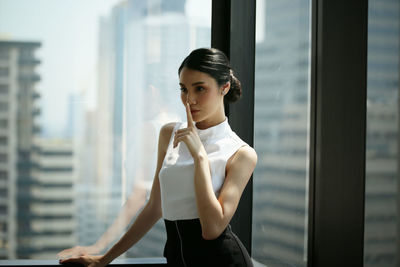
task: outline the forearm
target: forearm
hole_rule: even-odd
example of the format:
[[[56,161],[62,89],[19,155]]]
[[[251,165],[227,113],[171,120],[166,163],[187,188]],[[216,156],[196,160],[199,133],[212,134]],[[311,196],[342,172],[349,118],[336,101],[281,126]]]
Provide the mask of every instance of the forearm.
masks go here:
[[[145,196],[146,192],[144,188],[135,190],[127,200],[123,206],[118,216],[114,222],[94,245],[101,251],[107,247],[114,239],[116,239],[119,234],[129,223],[137,212],[143,205],[145,202]]]
[[[111,262],[111,261],[119,256],[131,247],[141,239],[161,217],[161,212],[155,212],[149,203],[148,203],[141,212],[138,216],[135,221],[128,230],[123,236],[103,257],[102,261],[107,264]]]
[[[224,217],[224,211],[213,190],[211,179],[210,168],[207,156],[205,155],[200,155],[194,158],[195,175],[194,179],[196,199],[197,206],[199,217],[202,227],[203,237],[207,239],[213,239],[213,237],[218,236],[225,226]]]

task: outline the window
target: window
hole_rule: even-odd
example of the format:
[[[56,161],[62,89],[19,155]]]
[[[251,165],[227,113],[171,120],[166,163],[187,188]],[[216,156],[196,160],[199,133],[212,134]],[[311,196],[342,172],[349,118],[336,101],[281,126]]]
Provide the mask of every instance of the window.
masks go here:
[[[255,260],[268,266],[307,266],[308,174],[308,138],[310,59],[310,1],[306,0],[296,1],[280,1],[258,0],[257,4],[255,93],[254,122],[255,127],[254,144],[259,159],[253,177],[253,256]]]
[[[7,112],[8,110],[8,103],[2,102],[0,102],[0,112]]]
[[[0,136],[0,145],[7,145],[8,143],[8,138],[5,136]]]
[[[8,176],[6,171],[0,170],[0,180],[4,180],[8,179]]]
[[[7,158],[8,160],[7,154],[1,153],[0,154],[0,163],[6,163],[8,162]]]
[[[8,94],[9,90],[9,89],[8,85],[4,84],[0,84],[0,94]]]
[[[341,265],[344,258],[354,266],[390,266],[395,266],[399,258],[399,179],[398,166],[399,16],[399,3],[395,0],[369,0],[367,131],[363,130],[365,57],[363,27],[366,2],[346,3],[346,12],[340,12],[340,22],[334,12],[343,10],[342,1],[303,0],[289,1],[257,0],[254,142],[259,158],[253,181],[253,216],[252,257],[263,266],[310,266]],[[154,145],[156,141],[150,133],[171,115],[178,120],[184,113],[176,102],[176,66],[181,60],[174,60],[196,47],[209,45],[209,2],[188,0],[185,7],[181,1],[165,0],[173,6],[166,13],[158,0],[130,0],[121,4],[116,0],[100,18],[97,50],[90,46],[93,58],[97,57],[97,70],[83,71],[86,53],[82,46],[66,45],[58,55],[47,59],[22,61],[21,64],[42,64],[40,87],[43,98],[41,118],[44,130],[33,145],[31,139],[22,140],[15,153],[18,177],[14,177],[15,170],[0,171],[0,181],[8,186],[11,179],[18,181],[17,213],[34,217],[41,211],[51,215],[53,210],[62,210],[61,218],[72,220],[63,224],[52,220],[52,225],[69,230],[56,232],[66,243],[59,247],[45,248],[46,254],[33,254],[17,247],[30,248],[37,235],[19,229],[15,234],[15,243],[3,238],[16,225],[21,229],[28,229],[32,221],[25,220],[9,223],[0,222],[0,254],[5,255],[18,251],[17,258],[53,258],[54,253],[73,244],[87,245],[96,242],[109,225],[131,192],[145,193],[150,184],[144,171],[155,166],[137,168],[155,162],[151,153],[142,156],[142,161],[134,161],[142,144]],[[244,27],[243,19],[253,16],[230,9],[245,0],[214,0],[213,6],[223,7],[227,14],[225,22],[213,29],[213,38],[223,42],[237,65],[249,69],[237,56],[238,49],[247,58],[254,55],[246,49],[240,50],[245,34],[237,34],[237,28]],[[131,249],[126,257],[159,256],[162,248],[163,225],[158,225],[147,239]],[[34,81],[28,81],[14,93],[24,102],[34,88]],[[34,58],[50,43],[43,37],[43,43],[30,43],[29,56]],[[88,0],[91,10],[85,13],[84,4],[80,2],[84,15],[74,14],[74,18],[98,16],[93,7],[99,7],[107,1],[94,4]],[[43,194],[50,189],[67,190],[77,195],[74,199],[67,195]],[[21,20],[7,22],[0,15],[0,30],[7,25],[21,25]],[[310,80],[310,17],[312,17],[312,73]],[[68,53],[68,47],[80,52],[60,62],[59,55]],[[65,34],[64,44],[71,40],[82,40],[83,36]],[[232,118],[243,124],[243,116],[232,108]],[[365,219],[363,215],[364,197],[364,169],[366,173],[365,204]],[[45,65],[57,70],[53,76],[45,72]],[[51,76],[57,82],[57,86],[46,85]],[[60,90],[63,86],[75,89],[67,98],[67,90]],[[366,167],[364,163],[364,133],[366,133]],[[69,84],[75,75],[81,78],[75,85]],[[17,118],[27,124],[33,123],[31,118]],[[97,73],[90,79],[85,79],[83,73]],[[26,204],[34,201],[42,205],[33,207]],[[250,79],[244,83],[246,89],[253,84]],[[364,241],[360,225],[365,222]],[[79,64],[71,64],[72,58],[79,58]],[[247,117],[253,111],[252,103],[245,121],[250,123]],[[36,67],[27,67],[25,72],[32,72]],[[44,229],[50,226],[32,222]],[[5,218],[4,210],[0,209],[0,218]],[[48,167],[48,161],[60,163]],[[80,29],[91,23],[80,23]],[[43,172],[54,166],[54,172]],[[134,200],[143,203],[144,196]],[[31,199],[28,192],[37,192]],[[17,6],[10,14],[19,12]],[[243,222],[242,212],[239,225]]]
[[[9,53],[8,49],[2,48],[0,48],[0,60],[8,60],[9,58]]]
[[[399,153],[399,84],[399,73],[400,45],[399,41],[400,21],[400,3],[396,0],[387,0],[383,1],[369,0],[368,25],[368,52],[367,91],[366,170],[365,206],[364,260],[364,266],[397,266],[399,262],[400,241],[399,216],[400,206]]]
[[[1,243],[5,236],[12,236],[14,246],[0,247],[0,253],[22,259],[54,259],[57,252],[75,245],[88,246],[99,240],[105,249],[112,245],[118,234],[104,239],[100,238],[113,223],[120,211],[127,207],[125,213],[115,225],[118,229],[120,222],[125,228],[147,200],[154,174],[158,133],[162,125],[168,122],[185,119],[185,110],[180,101],[178,67],[186,55],[192,50],[199,47],[209,47],[211,40],[211,0],[168,0],[94,1],[52,1],[43,6],[33,2],[24,7],[41,15],[41,20],[18,18],[21,2],[8,0],[3,11],[16,16],[0,16],[0,29],[11,33],[18,41],[0,41],[2,49],[17,51],[17,57],[10,57],[8,61],[16,66],[23,79],[9,81],[18,96],[16,109],[8,109],[7,103],[0,107],[0,111],[15,112],[7,118],[15,118],[18,132],[15,149],[9,159],[16,159],[16,168],[4,179],[16,179],[16,188],[8,188],[18,193],[14,200],[16,212],[13,224],[19,226],[16,231],[8,233],[2,228]],[[165,235],[163,221],[161,221],[136,245],[123,256],[129,257],[162,257]],[[54,22],[54,15],[60,20],[58,27],[45,32],[39,30]],[[42,133],[25,131],[20,129],[34,129],[40,119]],[[35,244],[43,239],[50,240],[38,251]],[[0,94],[7,93],[9,86],[0,86]],[[32,97],[32,93],[40,91],[41,98]],[[0,127],[6,127],[10,122],[0,121]],[[6,70],[0,71],[0,76],[8,74]],[[39,220],[44,215],[48,221]],[[43,112],[35,112],[36,107]]]
[[[5,67],[0,67],[0,77],[5,77],[9,75],[9,68]]]
[[[8,120],[4,119],[0,119],[0,129],[7,129],[8,127]]]

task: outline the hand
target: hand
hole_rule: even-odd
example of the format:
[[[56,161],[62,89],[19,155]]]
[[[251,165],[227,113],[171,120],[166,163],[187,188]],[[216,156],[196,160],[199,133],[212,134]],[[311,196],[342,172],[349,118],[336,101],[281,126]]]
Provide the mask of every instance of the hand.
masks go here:
[[[83,255],[85,256],[73,257],[66,259],[60,259],[60,261],[58,261],[62,264],[67,263],[79,263],[83,265],[83,266],[94,267],[102,267],[107,265],[106,263],[102,263],[101,260],[103,256],[99,255],[94,256],[90,255]]]
[[[193,119],[192,117],[189,103],[186,103],[187,124],[187,128],[180,129],[176,131],[174,136],[173,147],[175,148],[178,144],[179,142],[183,141],[186,145],[193,158],[195,158],[202,153],[206,154],[204,147],[199,137],[195,128]]]
[[[72,248],[66,249],[58,253],[57,256],[60,258],[65,258],[74,257],[91,254],[97,254],[101,252],[101,249],[97,246],[94,245],[90,246],[76,246]]]

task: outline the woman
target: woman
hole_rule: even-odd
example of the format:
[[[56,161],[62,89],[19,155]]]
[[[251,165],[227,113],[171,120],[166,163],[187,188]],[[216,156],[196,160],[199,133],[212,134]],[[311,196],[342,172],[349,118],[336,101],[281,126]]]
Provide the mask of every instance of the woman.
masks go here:
[[[224,101],[237,101],[241,95],[241,86],[230,67],[227,57],[220,50],[201,48],[193,51],[182,63],[178,71],[182,102],[186,109],[187,123],[170,123],[163,126],[160,132],[158,151],[157,167],[149,200],[128,231],[104,256],[82,256],[59,261],[62,263],[77,262],[90,266],[105,266],[140,240],[161,217],[165,220],[167,239],[164,251],[169,266],[252,266],[249,255],[240,241],[232,232],[229,223],[236,210],[242,193],[255,167],[257,160],[256,152],[236,135],[229,126],[224,110]]]

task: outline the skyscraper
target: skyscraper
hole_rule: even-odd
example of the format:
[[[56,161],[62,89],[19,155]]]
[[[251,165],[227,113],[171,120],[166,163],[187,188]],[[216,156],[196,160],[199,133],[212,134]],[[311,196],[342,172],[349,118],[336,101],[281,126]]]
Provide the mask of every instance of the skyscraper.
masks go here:
[[[305,0],[298,1],[265,1],[263,13],[265,25],[257,25],[257,30],[264,29],[264,39],[256,45],[255,106],[255,148],[258,154],[258,161],[254,174],[253,227],[253,257],[258,261],[270,266],[306,266],[307,222],[307,178],[308,113],[310,36],[309,31],[309,1]]]
[[[35,138],[34,142],[35,146],[31,149],[31,158],[35,164],[32,169],[31,185],[29,189],[29,196],[25,205],[26,209],[18,211],[18,221],[26,226],[19,232],[19,258],[49,259],[54,258],[59,251],[76,243],[76,235],[75,231],[76,219],[76,210],[73,189],[73,183],[75,179],[74,158],[73,143],[71,139],[63,139]]]
[[[0,45],[0,166],[0,186],[1,190],[0,203],[0,226],[1,230],[0,243],[0,258],[14,258],[25,252],[18,241],[17,237],[23,239],[25,230],[29,228],[27,221],[19,220],[19,218],[29,219],[29,210],[26,206],[29,198],[32,178],[31,171],[34,164],[30,154],[33,146],[33,139],[40,129],[35,122],[35,117],[40,113],[40,109],[34,105],[39,95],[35,88],[35,83],[41,79],[35,72],[35,68],[40,62],[34,55],[35,50],[42,45],[38,42],[25,42],[1,40]],[[25,217],[21,214],[23,210]]]
[[[368,14],[368,52],[367,87],[367,120],[366,143],[366,179],[364,253],[364,266],[372,267],[381,266],[389,267],[400,266],[400,222],[399,218],[400,200],[399,152],[399,95],[400,85],[399,81],[400,69],[400,4],[398,0],[370,0]]]
[[[308,193],[308,141],[309,69],[311,63],[309,59],[310,45],[310,2],[305,0],[293,1],[266,1],[264,7],[265,25],[259,29],[264,29],[264,39],[256,45],[255,108],[255,148],[259,155],[259,159],[254,175],[253,233],[253,255],[255,259],[270,266],[280,266],[285,265],[306,266],[307,253]],[[364,266],[398,266],[399,240],[399,168],[398,164],[399,124],[398,102],[399,84],[399,28],[400,6],[397,0],[374,1],[369,0],[368,48],[368,91],[367,112],[366,177]]]
[[[94,197],[100,192],[101,198],[91,201],[84,199],[78,200],[83,206],[91,203],[98,207],[95,217],[97,221],[87,224],[88,219],[81,218],[87,222],[78,226],[86,228],[78,230],[93,235],[86,244],[91,244],[100,237],[116,217],[123,203],[128,196],[141,194],[145,191],[149,192],[153,180],[156,162],[158,135],[161,126],[167,122],[180,120],[185,111],[181,106],[179,95],[177,71],[180,63],[192,48],[203,46],[210,46],[210,28],[191,24],[185,13],[185,0],[168,1],[152,0],[145,1],[137,0],[121,1],[114,7],[110,16],[101,18],[100,23],[98,71],[98,99],[95,115],[96,127],[92,128],[94,134],[96,162],[95,186],[91,190],[81,188],[82,192],[92,191],[88,195]],[[165,235],[163,224],[161,220],[144,238],[127,253],[128,256],[161,256]],[[140,209],[142,204],[138,203],[133,209]],[[94,234],[94,228],[99,231]],[[98,227],[93,227],[95,223]]]
[[[1,179],[0,184],[2,192],[0,206],[5,205],[0,209],[1,241],[0,251],[1,258],[35,258],[54,257],[56,252],[64,246],[70,246],[75,243],[73,232],[74,217],[73,192],[73,155],[71,141],[39,139],[40,127],[36,119],[41,110],[36,101],[40,96],[36,88],[36,83],[40,80],[40,76],[36,74],[35,68],[40,62],[35,56],[35,50],[41,46],[39,42],[0,41],[0,48],[0,140],[0,169]]]

